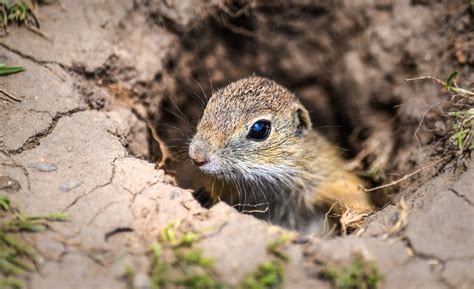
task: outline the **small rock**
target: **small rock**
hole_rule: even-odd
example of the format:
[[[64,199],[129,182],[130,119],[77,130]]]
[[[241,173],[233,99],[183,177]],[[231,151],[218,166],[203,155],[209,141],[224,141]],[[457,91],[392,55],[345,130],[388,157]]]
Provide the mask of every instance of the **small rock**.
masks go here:
[[[134,279],[134,288],[147,289],[151,288],[151,280],[149,276],[143,273],[137,273]]]
[[[181,191],[177,190],[172,190],[170,193],[170,199],[173,200],[181,195]]]
[[[0,176],[0,190],[9,190],[17,192],[20,188],[20,185],[18,181],[10,177],[6,176]]]
[[[45,255],[50,258],[57,260],[61,257],[60,256],[66,252],[65,246],[61,243],[57,241],[50,239],[46,237],[42,237],[37,241],[36,245],[39,251],[40,251]]]
[[[61,192],[67,192],[78,187],[83,184],[83,181],[81,180],[73,180],[66,183],[62,184],[58,187]]]
[[[440,121],[436,121],[435,124],[435,128],[443,132],[445,132],[447,128],[446,129],[446,124],[444,122]]]
[[[36,169],[40,171],[49,172],[56,171],[58,167],[55,164],[46,162],[38,162],[36,163],[31,163],[27,165],[28,167]]]

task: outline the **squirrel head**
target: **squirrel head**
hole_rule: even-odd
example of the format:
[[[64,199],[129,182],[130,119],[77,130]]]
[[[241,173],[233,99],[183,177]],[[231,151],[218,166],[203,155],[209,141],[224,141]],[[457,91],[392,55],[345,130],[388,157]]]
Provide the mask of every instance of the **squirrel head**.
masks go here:
[[[236,81],[213,93],[205,109],[189,148],[189,155],[192,161],[204,172],[219,177],[234,179],[258,180],[264,178],[280,179],[291,174],[291,169],[297,165],[292,163],[293,156],[302,144],[302,140],[312,126],[308,112],[294,95],[285,88],[266,78],[253,76]]]

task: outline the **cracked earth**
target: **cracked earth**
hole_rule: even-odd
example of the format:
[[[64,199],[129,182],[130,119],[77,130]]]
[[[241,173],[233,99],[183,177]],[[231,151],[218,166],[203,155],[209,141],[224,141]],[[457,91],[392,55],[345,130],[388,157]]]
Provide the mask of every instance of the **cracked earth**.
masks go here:
[[[146,253],[149,245],[166,225],[176,220],[197,231],[219,228],[216,232],[196,244],[206,256],[215,260],[215,268],[220,277],[230,284],[236,284],[267,258],[266,245],[275,238],[275,228],[252,217],[241,214],[221,203],[208,210],[200,207],[189,191],[176,186],[163,170],[156,170],[154,164],[142,159],[148,140],[140,135],[146,134],[147,125],[131,107],[113,101],[118,95],[107,85],[112,79],[125,87],[138,83],[149,83],[164,72],[167,59],[180,44],[177,36],[163,27],[143,25],[148,21],[132,1],[61,1],[66,9],[62,10],[55,6],[46,6],[41,9],[42,30],[52,41],[47,41],[22,28],[12,27],[8,37],[0,39],[0,62],[25,67],[26,72],[0,79],[1,87],[22,101],[0,101],[0,193],[8,196],[28,214],[68,212],[68,222],[52,223],[52,230],[26,236],[38,251],[40,270],[27,278],[28,288],[127,288],[122,278],[126,265],[136,268],[136,288],[150,288],[150,279],[147,273],[149,262]],[[317,278],[320,267],[323,262],[348,261],[354,253],[361,253],[367,258],[374,260],[383,274],[382,288],[474,288],[474,165],[470,162],[466,171],[459,175],[446,172],[430,178],[406,198],[410,211],[406,228],[399,234],[392,236],[386,233],[398,219],[399,211],[395,205],[389,205],[372,216],[359,236],[338,237],[326,240],[312,236],[290,244],[286,249],[291,261],[285,265],[285,288],[330,288],[330,284]],[[187,25],[189,19],[178,18],[177,23]],[[111,66],[111,60],[118,60],[119,65]]]

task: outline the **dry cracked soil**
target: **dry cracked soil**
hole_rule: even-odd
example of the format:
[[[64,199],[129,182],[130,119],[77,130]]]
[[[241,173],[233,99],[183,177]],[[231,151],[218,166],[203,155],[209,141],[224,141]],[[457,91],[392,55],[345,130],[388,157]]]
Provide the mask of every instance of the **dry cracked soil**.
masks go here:
[[[304,28],[289,24],[273,34],[265,29],[282,19],[268,17],[269,9],[257,11],[252,19],[235,17],[228,21],[223,16],[238,13],[233,10],[238,5],[246,16],[259,5],[257,1],[231,6],[230,1],[84,1],[62,0],[55,4],[40,6],[37,11],[44,38],[22,27],[11,26],[7,37],[0,38],[0,62],[26,68],[25,72],[0,78],[1,88],[22,101],[0,100],[0,176],[11,181],[0,188],[0,194],[8,196],[28,214],[67,212],[68,221],[51,223],[51,230],[22,236],[38,251],[38,268],[25,277],[28,288],[128,288],[123,278],[125,267],[130,266],[135,269],[134,288],[151,288],[149,246],[169,223],[179,219],[188,232],[216,231],[192,245],[214,260],[216,275],[228,284],[235,285],[269,257],[266,247],[281,231],[264,222],[238,212],[221,202],[210,209],[202,208],[194,199],[186,184],[178,186],[171,176],[151,162],[160,157],[159,148],[150,135],[150,121],[158,127],[166,94],[181,94],[178,105],[193,97],[183,93],[187,88],[199,94],[191,75],[198,72],[197,82],[206,83],[210,77],[215,87],[251,71],[277,78],[301,95],[306,104],[323,105],[317,116],[340,119],[346,128],[352,126],[350,121],[323,109],[326,105],[339,106],[340,102],[329,99],[347,86],[361,97],[346,101],[355,107],[366,101],[377,99],[376,108],[400,104],[403,110],[397,124],[401,130],[416,127],[422,111],[440,99],[436,86],[423,83],[413,88],[401,80],[409,73],[388,77],[400,65],[412,72],[441,72],[443,65],[428,60],[436,55],[421,55],[417,49],[444,49],[437,37],[425,33],[439,16],[429,10],[440,7],[430,1],[362,1],[358,4],[324,1],[300,15],[312,25]],[[284,247],[290,259],[284,266],[284,288],[331,288],[331,283],[320,278],[321,265],[330,262],[346,262],[356,253],[374,261],[383,275],[380,288],[474,288],[474,165],[468,160],[465,169],[454,174],[450,169],[432,173],[413,185],[403,187],[409,192],[404,199],[410,211],[405,226],[395,234],[387,233],[401,216],[399,207],[391,203],[369,218],[358,234],[324,239],[313,236],[298,238]],[[386,168],[408,167],[399,164],[429,155],[419,150],[410,132],[411,145],[417,149],[414,154],[391,154],[388,162],[381,158]],[[461,71],[472,84],[474,56],[470,50],[462,50],[465,58]],[[414,91],[435,95],[407,107],[408,95]],[[263,31],[250,46],[230,38],[251,38],[250,31],[259,27]],[[290,7],[302,8],[298,1],[289,1],[289,8],[277,16],[296,18]],[[298,37],[302,31],[310,30],[321,35],[316,39]],[[187,115],[194,115],[199,106],[194,104],[183,109]],[[277,61],[270,55],[277,50],[284,55]],[[200,37],[210,37],[214,43],[201,43]],[[392,60],[401,54],[409,63]],[[384,147],[391,151],[406,142]],[[465,18],[462,11],[449,17]],[[385,91],[397,100],[387,98],[379,91]],[[252,54],[253,45],[258,45],[259,53]],[[319,78],[318,85],[312,85],[311,78]],[[343,51],[333,52],[335,46],[344,47]],[[328,75],[322,68],[333,67]],[[350,141],[343,139],[339,143],[350,145]],[[236,59],[239,49],[244,57]],[[359,35],[349,39],[351,32]],[[363,25],[370,18],[372,24]]]

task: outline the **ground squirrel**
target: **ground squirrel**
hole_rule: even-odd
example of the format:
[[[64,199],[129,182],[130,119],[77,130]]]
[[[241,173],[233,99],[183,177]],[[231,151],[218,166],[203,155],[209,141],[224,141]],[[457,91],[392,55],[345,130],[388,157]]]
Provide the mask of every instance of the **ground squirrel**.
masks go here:
[[[222,200],[243,212],[249,213],[277,225],[307,233],[321,232],[325,214],[330,206],[334,212],[340,212],[347,208],[359,212],[371,212],[374,208],[367,195],[361,188],[362,182],[358,177],[344,169],[344,163],[333,146],[314,130],[308,112],[294,95],[285,88],[266,78],[253,76],[236,81],[213,93],[208,102],[189,147],[189,155],[194,164],[206,175],[205,190],[200,190],[197,194],[200,199],[207,192],[213,201]]]

